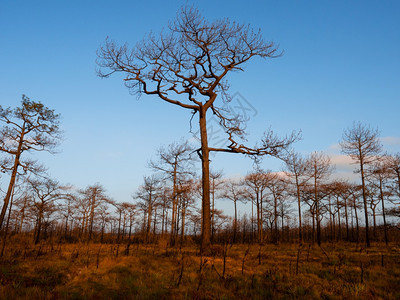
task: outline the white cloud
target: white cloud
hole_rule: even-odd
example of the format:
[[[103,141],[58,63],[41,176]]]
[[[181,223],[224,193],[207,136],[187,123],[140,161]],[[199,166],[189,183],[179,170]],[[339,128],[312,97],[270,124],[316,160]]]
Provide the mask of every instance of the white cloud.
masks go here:
[[[328,150],[329,152],[332,151],[337,152],[341,150],[340,145],[339,143],[335,143],[337,144],[333,144],[329,146]]]
[[[380,138],[380,139],[383,144],[390,145],[400,146],[400,137],[387,136],[389,137],[384,137]]]
[[[349,157],[351,156],[338,154],[336,155],[332,155],[330,156],[331,162],[334,165],[339,169],[354,170],[355,166],[355,162],[354,160]]]

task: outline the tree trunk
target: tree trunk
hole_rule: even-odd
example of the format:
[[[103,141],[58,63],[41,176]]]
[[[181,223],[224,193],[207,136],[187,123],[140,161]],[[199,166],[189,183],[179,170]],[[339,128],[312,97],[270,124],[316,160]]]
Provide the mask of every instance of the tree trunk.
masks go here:
[[[132,228],[133,222],[133,218],[130,214],[129,232],[128,235],[129,244],[131,241]]]
[[[236,243],[237,225],[237,202],[238,201],[234,200],[234,215],[233,232],[233,243]]]
[[[356,222],[356,240],[358,244],[359,242],[359,223],[357,209],[356,203],[356,199],[354,199],[354,207]]]
[[[388,245],[388,240],[387,229],[386,220],[385,209],[384,202],[383,189],[383,185],[382,178],[380,178],[380,195],[382,206],[382,210],[384,225],[384,237],[386,245]]]
[[[214,243],[215,225],[215,178],[212,178],[212,203],[211,220],[211,239],[212,243]]]
[[[64,235],[65,239],[67,239],[68,229],[69,214],[67,214],[64,228]]]
[[[121,242],[120,241],[120,228],[122,215],[122,211],[123,210],[119,209],[119,219],[118,224],[117,239],[117,243]]]
[[[91,192],[93,193],[92,197],[91,206],[90,217],[89,232],[88,241],[90,241],[92,236],[93,227],[94,219],[95,208],[96,198],[95,191]]]
[[[177,201],[177,164],[176,160],[174,164],[173,179],[173,185],[172,204],[171,223],[171,228],[170,245],[173,246],[175,245],[175,241],[176,221]]]
[[[338,225],[339,239],[341,242],[342,238],[341,222],[340,209],[339,196],[338,198],[337,196],[336,203],[337,201],[338,219]]]
[[[315,241],[315,212],[313,211],[311,212],[312,222],[312,242],[314,245]]]
[[[25,123],[24,123],[20,138],[19,143],[15,157],[14,163],[10,180],[6,195],[4,199],[4,201],[2,209],[0,215],[0,230],[2,227],[3,223],[7,209],[13,190],[15,183],[17,175],[18,168],[20,164],[20,157],[22,153],[22,147],[24,139],[25,133]]]
[[[0,252],[0,257],[3,257],[4,251],[6,244],[8,232],[9,224],[11,213],[12,208],[13,204],[14,192],[14,187],[12,192],[10,204],[8,214],[6,225],[6,229],[5,227],[4,231],[2,245],[1,254]]]
[[[210,201],[210,183],[209,160],[209,152],[207,135],[206,120],[206,109],[202,106],[199,111],[200,117],[199,121],[200,125],[201,145],[202,176],[202,228],[201,251],[204,252],[209,252],[211,244],[211,234]]]
[[[277,204],[277,200],[275,194],[273,195],[274,199],[274,219],[275,217],[274,226],[274,242],[277,243],[278,241],[278,219]]]
[[[161,235],[164,236],[165,221],[165,217],[166,205],[165,195],[164,194],[163,200],[162,215],[161,231]]]
[[[373,218],[373,236],[376,241],[376,206],[372,208],[373,207],[371,207]]]
[[[149,196],[148,209],[147,223],[146,232],[146,242],[150,241],[149,240],[149,237],[151,228],[151,224],[152,210],[152,202],[151,195]]]
[[[19,232],[22,232],[25,216],[25,211],[27,204],[27,197],[24,197],[24,204],[22,209],[21,210],[21,217],[19,229]]]
[[[298,181],[297,174],[296,176],[296,185],[297,197],[298,207],[299,225],[299,231],[298,235],[299,239],[299,243],[302,244],[303,239],[302,232],[302,227],[301,210],[301,200],[300,187]]]
[[[251,201],[251,242],[253,242],[254,238],[254,201]]]
[[[333,231],[333,226],[334,228],[333,222],[333,218],[332,220],[334,213],[332,211],[331,199],[332,198],[328,197],[328,202],[330,222],[329,221],[330,225],[329,227],[330,229],[330,238],[332,242],[334,240]]]
[[[262,239],[262,229],[261,222],[260,209],[260,205],[259,194],[257,190],[256,194],[256,198],[257,214],[257,221],[258,237],[258,241],[261,245]]]
[[[362,183],[362,191],[364,207],[365,214],[366,238],[366,243],[367,247],[370,247],[369,228],[368,216],[367,201],[366,193],[365,178],[364,172],[363,159],[360,159],[360,167]]]
[[[35,245],[39,243],[41,231],[42,223],[42,212],[39,212],[39,216],[37,225],[37,229],[35,239]]]
[[[321,244],[321,232],[320,219],[319,204],[318,193],[316,176],[315,175],[314,189],[314,193],[316,209],[315,211],[317,226],[317,242],[320,247]]]
[[[157,218],[158,215],[157,214],[157,206],[155,206],[154,209],[153,227],[153,235],[155,238],[156,234]]]
[[[182,210],[181,215],[182,213],[181,220],[181,246],[183,245],[184,237],[185,225],[186,209],[186,204],[185,199],[182,199]]]
[[[343,198],[344,202],[345,214],[346,232],[346,239],[348,242],[349,238],[349,226],[348,219],[347,202],[347,197],[345,197]]]

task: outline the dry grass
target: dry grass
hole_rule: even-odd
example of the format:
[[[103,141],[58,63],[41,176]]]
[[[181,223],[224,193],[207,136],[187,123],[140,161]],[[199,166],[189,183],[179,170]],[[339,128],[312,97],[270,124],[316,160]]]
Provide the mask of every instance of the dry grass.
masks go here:
[[[153,245],[131,245],[128,254],[125,245],[76,244],[74,245],[41,245],[34,247],[20,246],[8,251],[0,264],[0,298],[5,299],[322,299],[400,299],[400,249],[394,245],[390,247],[375,245],[367,250],[353,244],[326,244],[321,248],[317,246],[304,245],[299,250],[297,245],[235,245],[227,247],[226,265],[224,274],[224,248],[221,244],[214,246],[213,256],[200,257],[197,248],[189,246],[178,249],[168,249],[159,244]],[[300,254],[298,266],[296,257]]]

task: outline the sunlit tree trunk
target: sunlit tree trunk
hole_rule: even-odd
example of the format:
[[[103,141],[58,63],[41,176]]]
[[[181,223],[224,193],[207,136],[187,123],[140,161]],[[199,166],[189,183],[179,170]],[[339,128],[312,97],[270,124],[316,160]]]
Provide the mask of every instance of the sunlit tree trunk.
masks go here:
[[[5,195],[3,206],[0,215],[0,230],[2,227],[4,219],[10,199],[12,195],[18,171],[18,168],[20,164],[20,157],[22,153],[22,149],[25,136],[25,121],[22,126],[22,128],[18,144],[18,147],[16,152],[15,155],[13,167],[10,180],[7,191],[6,196]]]
[[[381,177],[379,177],[379,181],[380,197],[381,202],[382,206],[382,212],[384,224],[384,237],[386,245],[388,245],[388,236],[387,231],[386,218],[384,202],[383,185],[383,181]]]
[[[186,203],[185,199],[182,199],[182,210],[181,215],[182,213],[181,220],[181,245],[183,244],[185,231],[185,227],[186,211]]]
[[[348,218],[347,201],[347,197],[344,197],[344,203],[345,215],[346,231],[346,239],[348,242],[349,238],[349,225]]]
[[[341,224],[340,207],[339,196],[337,196],[336,199],[337,208],[338,220],[338,227],[339,237],[338,235],[339,240],[342,240],[342,231]]]
[[[359,242],[359,223],[357,209],[356,201],[354,198],[354,208],[356,223],[356,240],[358,244]]]
[[[177,204],[177,164],[176,160],[175,160],[173,172],[173,184],[172,203],[171,222],[171,229],[170,244],[171,246],[175,245],[176,227]]]
[[[209,152],[207,135],[206,120],[206,109],[202,106],[199,112],[200,116],[200,120],[199,121],[200,125],[201,147],[202,178],[202,234],[201,249],[206,251],[210,248],[211,240],[211,230],[210,199],[210,181],[209,158]]]

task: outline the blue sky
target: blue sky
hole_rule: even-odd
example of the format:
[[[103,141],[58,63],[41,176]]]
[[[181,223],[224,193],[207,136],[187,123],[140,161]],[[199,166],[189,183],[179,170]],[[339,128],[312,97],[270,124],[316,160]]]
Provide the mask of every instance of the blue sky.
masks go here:
[[[118,42],[133,45],[151,31],[158,32],[172,20],[180,6],[190,1],[20,1],[3,0],[0,5],[0,104],[6,107],[19,105],[22,93],[34,100],[38,100],[61,114],[64,140],[57,155],[37,155],[49,168],[49,173],[64,183],[70,183],[82,188],[97,182],[102,183],[116,201],[128,201],[145,174],[152,172],[146,166],[158,147],[182,138],[191,138],[189,131],[190,112],[145,95],[139,99],[129,94],[119,75],[104,80],[96,76],[96,51],[108,36]],[[379,128],[387,149],[392,152],[400,152],[400,127],[398,117],[400,109],[400,3],[396,1],[249,1],[244,2],[226,1],[202,1],[196,4],[205,17],[212,19],[224,17],[261,29],[265,38],[279,44],[284,53],[282,57],[271,60],[256,59],[248,64],[243,73],[236,73],[229,77],[232,94],[238,92],[258,111],[250,117],[248,128],[250,145],[270,126],[281,135],[301,128],[304,138],[294,148],[305,154],[315,151],[325,151],[335,157],[335,161],[340,162],[336,145],[340,139],[344,128],[349,127],[353,121],[360,121]],[[245,174],[252,168],[251,160],[237,155],[219,154],[212,157],[212,167],[223,170],[226,176]],[[279,171],[282,163],[268,158],[262,167]]]

